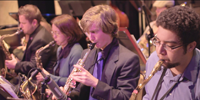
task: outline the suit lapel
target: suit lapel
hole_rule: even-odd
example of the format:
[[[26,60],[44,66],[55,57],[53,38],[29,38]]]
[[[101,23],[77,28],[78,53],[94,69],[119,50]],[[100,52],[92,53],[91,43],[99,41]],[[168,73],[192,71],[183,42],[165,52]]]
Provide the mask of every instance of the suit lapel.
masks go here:
[[[114,72],[117,66],[116,63],[118,61],[119,57],[119,47],[117,46],[118,47],[113,47],[111,50],[110,54],[108,56],[110,57],[108,57],[106,62],[105,63],[105,64],[102,75],[102,79],[101,79],[102,81],[108,83],[109,85],[114,74]],[[97,50],[95,47],[90,53],[88,56],[88,58],[86,60],[85,65],[85,69],[89,71],[92,75],[93,74],[93,70],[94,68],[97,55],[96,52],[97,54]]]
[[[96,59],[96,57],[97,49],[95,48],[92,50],[91,50],[89,54],[87,60],[86,58],[85,66],[84,66],[86,70],[88,70],[92,75],[94,67]],[[91,64],[91,62],[92,62],[92,63]]]
[[[111,53],[110,51],[109,57],[108,57],[104,67],[102,79],[100,80],[105,81],[106,81],[106,83],[110,84],[112,78],[114,74],[114,72],[117,66],[116,63],[117,62],[119,57],[118,58],[119,53],[119,49],[114,47],[113,49],[112,47]]]
[[[38,32],[42,27],[39,25],[35,30],[29,37],[28,43],[27,44],[26,49],[23,56],[23,62],[25,59],[25,61],[30,58],[31,55],[29,54],[31,54],[30,49],[34,43],[34,37],[35,39]]]

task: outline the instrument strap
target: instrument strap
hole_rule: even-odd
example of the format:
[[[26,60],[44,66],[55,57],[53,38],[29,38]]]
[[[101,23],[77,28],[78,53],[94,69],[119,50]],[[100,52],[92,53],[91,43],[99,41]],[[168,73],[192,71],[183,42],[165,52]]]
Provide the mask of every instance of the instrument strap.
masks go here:
[[[155,90],[151,99],[152,100],[153,100],[154,97],[161,85],[160,85],[164,76],[167,69],[168,68],[164,68],[161,76],[158,83],[157,82],[157,86]]]
[[[164,68],[163,72],[160,78],[156,88],[152,97],[151,100],[153,100],[154,97],[157,93],[158,96],[158,89],[162,88],[161,87],[161,84],[164,76],[167,69],[168,68]],[[182,76],[182,75],[178,78],[178,82],[175,83],[166,93],[162,96],[160,100],[163,100],[171,91],[180,81],[179,81]],[[156,97],[157,97],[157,96],[156,95]]]
[[[164,74],[163,73],[166,73],[164,72],[165,71],[165,68],[160,78],[156,88],[152,97],[151,100],[153,100],[153,98],[158,90],[158,88],[160,88],[161,87],[161,81],[163,78],[164,77]],[[165,96],[172,90],[176,84],[178,84],[180,82],[179,79],[181,78],[182,75],[180,76],[180,78],[178,79],[178,82],[175,83],[162,97],[160,100],[163,100]],[[192,100],[195,100],[195,90],[194,89],[197,89],[198,87],[197,86],[194,86],[194,88],[193,89],[191,89]],[[197,75],[196,76],[197,79],[199,75],[199,71],[200,71],[200,62],[198,63],[198,66],[195,69],[197,70]],[[194,82],[194,85],[196,85],[197,80]],[[158,86],[158,85],[160,85]],[[196,87],[196,88],[195,88]]]
[[[180,81],[179,81],[181,77],[183,76],[181,75],[178,80],[178,82],[175,83],[166,93],[162,96],[160,100],[163,100],[171,91],[179,82],[180,84]]]

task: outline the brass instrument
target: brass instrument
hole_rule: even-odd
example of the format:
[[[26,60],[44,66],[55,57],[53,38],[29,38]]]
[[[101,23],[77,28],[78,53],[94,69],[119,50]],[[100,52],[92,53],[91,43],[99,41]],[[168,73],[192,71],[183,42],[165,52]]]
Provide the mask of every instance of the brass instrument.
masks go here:
[[[128,100],[136,100],[137,96],[137,95],[140,91],[142,88],[143,90],[143,88],[149,81],[154,75],[155,73],[161,69],[161,65],[163,64],[163,60],[162,62],[161,60],[157,62],[150,74],[145,80],[138,84],[138,85],[134,90],[132,94],[130,99]]]
[[[87,59],[88,55],[93,48],[94,48],[95,44],[96,43],[92,43],[88,46],[91,47],[89,49],[85,54],[83,58],[84,59],[79,59],[77,63],[77,65],[84,66],[85,60]],[[72,78],[68,78],[64,87],[64,92],[69,95],[70,93],[71,88],[70,85],[73,80]],[[69,76],[73,73],[79,72],[82,70],[75,68],[74,68]]]
[[[37,85],[31,82],[32,78],[31,76],[28,80],[27,77],[24,75],[22,76],[26,79],[25,80],[20,86],[20,90],[22,93],[24,97],[25,98],[31,100],[35,97],[33,95],[37,89]]]
[[[22,29],[18,29],[20,30],[16,30],[18,31],[12,34],[8,34],[1,36],[0,37],[0,43],[4,52],[6,56],[7,61],[8,60],[11,60],[12,58],[10,53],[6,48],[4,44],[4,38],[11,37],[19,34],[23,32],[23,30]],[[0,71],[0,75],[3,75],[1,76],[6,77],[7,71],[8,71],[6,65],[4,69],[3,67]],[[15,70],[10,70],[10,71],[12,75],[11,76],[13,75],[14,71]]]
[[[43,68],[41,60],[41,56],[40,53],[45,49],[52,45],[53,45],[57,42],[54,41],[52,41],[46,45],[45,46],[38,49],[35,54],[35,58],[37,67],[41,69]]]
[[[36,74],[35,72],[33,76],[29,77],[29,79],[26,78],[24,82],[21,84],[20,89],[23,94],[23,96],[27,99],[33,99],[33,98],[32,94],[33,95],[37,89],[37,85],[31,82],[31,81],[34,75],[35,76]],[[52,41],[46,45],[45,46],[38,49],[35,54],[35,58],[37,66],[37,67],[41,69],[42,68],[41,55],[40,54],[42,51],[55,43],[55,41]],[[34,71],[37,72],[38,74],[38,71]],[[33,91],[30,91],[31,90]]]

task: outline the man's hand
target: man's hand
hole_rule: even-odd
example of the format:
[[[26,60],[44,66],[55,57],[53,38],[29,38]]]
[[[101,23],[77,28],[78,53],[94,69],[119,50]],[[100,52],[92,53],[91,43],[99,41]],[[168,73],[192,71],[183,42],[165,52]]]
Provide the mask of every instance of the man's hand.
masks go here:
[[[50,95],[54,96],[53,95],[50,89],[45,89],[46,97],[48,98],[52,96]]]
[[[38,73],[36,76],[38,83],[43,81],[44,79],[44,78],[41,73]]]
[[[98,81],[98,79],[96,78],[85,69],[81,66],[79,65],[74,65],[74,67],[80,69],[81,71],[80,72],[72,73],[72,75],[70,77],[74,80],[83,84],[87,86],[92,86],[90,87],[96,88]]]
[[[5,64],[8,68],[9,69],[15,69],[15,67],[18,61],[16,57],[15,59],[15,56],[12,54],[11,53],[12,60],[5,60]]]

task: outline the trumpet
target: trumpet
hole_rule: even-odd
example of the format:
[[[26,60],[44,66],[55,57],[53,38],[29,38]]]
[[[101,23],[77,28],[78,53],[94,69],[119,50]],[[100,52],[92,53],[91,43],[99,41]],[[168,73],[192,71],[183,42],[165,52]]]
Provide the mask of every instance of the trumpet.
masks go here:
[[[87,60],[88,55],[90,52],[94,47],[96,43],[92,43],[89,45],[89,49],[85,54],[83,58],[84,59],[79,59],[77,63],[77,65],[83,66],[85,62],[86,58]],[[71,88],[70,85],[72,83],[73,79],[72,78],[68,78],[64,87],[64,92],[69,95],[70,93]],[[79,72],[82,70],[75,68],[74,68],[69,76],[73,73]]]
[[[5,44],[4,43],[4,38],[11,37],[19,34],[23,32],[23,31],[24,30],[20,29],[18,30],[14,33],[12,34],[8,34],[1,36],[0,37],[0,43],[2,47],[4,54],[5,52],[6,58],[7,60],[11,60],[12,58],[10,53],[6,48]],[[6,75],[7,71],[8,73],[7,67],[6,65],[4,69],[3,67],[0,71],[0,75],[2,75],[5,79]],[[11,74],[12,77],[14,75],[11,73],[14,73],[14,70],[10,70]]]
[[[161,60],[159,60],[154,67],[150,74],[145,80],[138,84],[138,85],[134,90],[132,93],[131,98],[128,100],[136,100],[137,96],[137,95],[140,91],[142,88],[143,90],[143,88],[149,81],[154,75],[156,72],[160,70],[163,63],[163,61]]]

